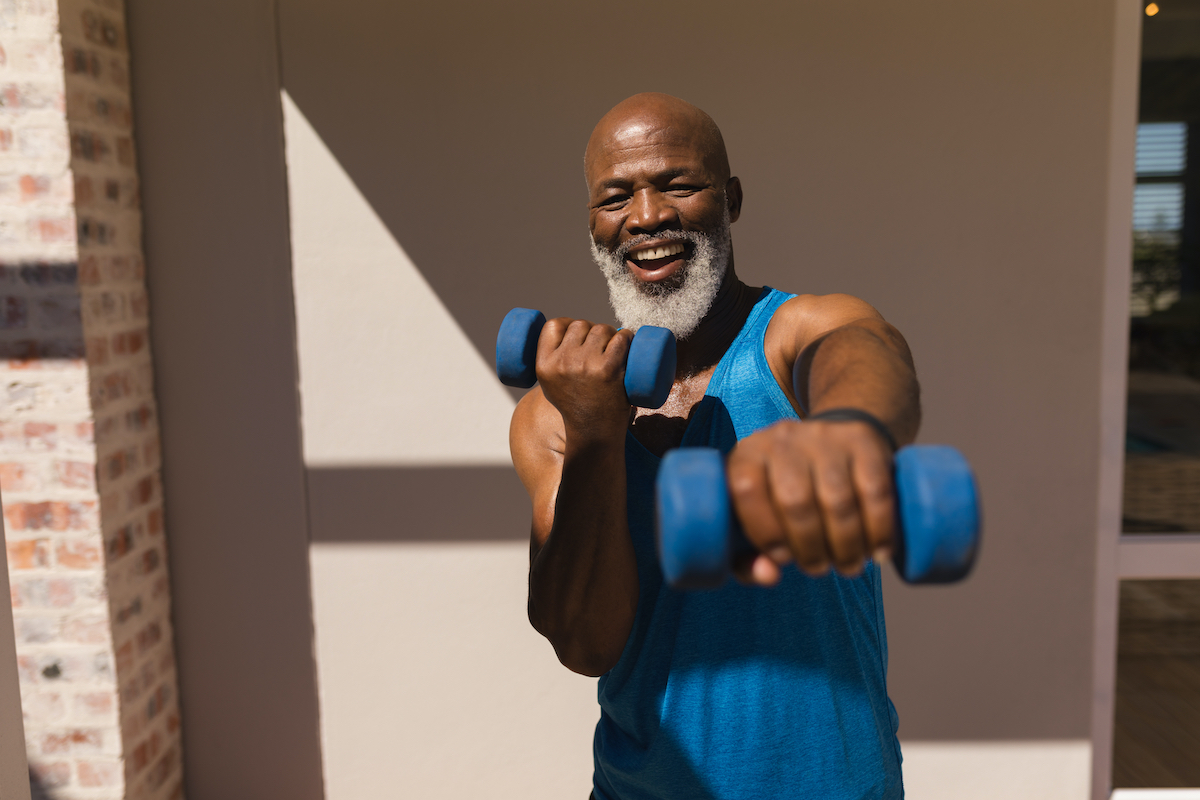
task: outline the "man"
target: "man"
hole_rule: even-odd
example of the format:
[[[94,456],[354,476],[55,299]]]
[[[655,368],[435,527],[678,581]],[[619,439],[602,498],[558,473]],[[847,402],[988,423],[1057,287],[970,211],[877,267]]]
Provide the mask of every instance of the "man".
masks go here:
[[[621,102],[599,121],[586,147],[585,162],[594,257],[606,275],[621,330],[580,320],[552,319],[542,331],[537,354],[538,386],[519,402],[509,436],[515,466],[533,501],[528,616],[570,670],[599,677],[600,718],[595,737],[595,800],[902,797],[896,714],[886,694],[886,648],[878,570],[873,560],[888,551],[894,536],[895,503],[890,471],[893,448],[913,440],[919,423],[918,384],[904,339],[870,305],[848,296],[793,296],[745,285],[735,272],[730,230],[742,209],[742,186],[731,174],[721,134],[709,115],[677,98],[648,92]],[[736,514],[759,553],[734,566],[740,581],[713,592],[678,592],[664,585],[653,547],[653,481],[661,455],[679,445],[715,445],[728,453],[728,478]],[[623,392],[623,364],[634,330],[643,323],[670,327],[678,338],[678,367],[670,398],[660,410],[631,409]]]

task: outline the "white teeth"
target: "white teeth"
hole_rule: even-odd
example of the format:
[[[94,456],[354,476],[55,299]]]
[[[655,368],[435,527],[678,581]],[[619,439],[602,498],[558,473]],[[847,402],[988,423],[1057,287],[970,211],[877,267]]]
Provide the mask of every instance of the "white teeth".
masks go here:
[[[637,252],[632,255],[632,258],[639,261],[652,260],[682,253],[684,250],[684,244],[675,242],[668,245]]]

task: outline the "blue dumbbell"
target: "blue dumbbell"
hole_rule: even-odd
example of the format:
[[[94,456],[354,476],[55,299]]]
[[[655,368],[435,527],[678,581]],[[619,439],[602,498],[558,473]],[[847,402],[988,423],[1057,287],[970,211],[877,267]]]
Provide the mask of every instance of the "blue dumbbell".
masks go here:
[[[967,576],[974,562],[980,539],[980,517],[977,487],[970,466],[960,452],[948,446],[906,446],[895,455],[894,472],[899,528],[892,561],[902,579],[911,584],[955,582]],[[712,448],[681,448],[666,453],[657,478],[658,546],[664,577],[671,586],[681,589],[715,589],[728,582],[733,556],[751,547],[737,524],[727,486],[723,454]]]
[[[675,336],[668,329],[644,325],[637,332],[631,344],[627,358],[624,382],[627,397],[632,405],[652,409],[661,407],[669,395],[674,379],[676,364]],[[536,354],[539,337],[546,320],[542,313],[533,309],[514,308],[505,317],[498,333],[496,349],[496,371],[503,384],[520,388],[531,388],[536,382]]]

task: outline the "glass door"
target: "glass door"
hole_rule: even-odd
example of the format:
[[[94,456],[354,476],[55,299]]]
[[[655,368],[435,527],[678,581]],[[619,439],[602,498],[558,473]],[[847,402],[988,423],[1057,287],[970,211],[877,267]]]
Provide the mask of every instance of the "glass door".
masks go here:
[[[1113,798],[1180,797],[1180,789],[1200,787],[1200,246],[1200,0],[1161,0],[1144,8],[1133,220],[1133,265],[1122,531],[1118,560],[1120,583],[1112,773]]]

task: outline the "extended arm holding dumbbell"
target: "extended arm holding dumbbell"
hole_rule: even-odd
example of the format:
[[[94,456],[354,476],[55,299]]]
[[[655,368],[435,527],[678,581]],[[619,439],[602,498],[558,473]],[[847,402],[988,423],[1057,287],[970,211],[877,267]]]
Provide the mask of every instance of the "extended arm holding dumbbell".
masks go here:
[[[734,564],[739,578],[766,586],[778,580],[780,567],[792,561],[809,574],[822,575],[832,567],[849,576],[861,571],[865,559],[888,552],[895,544],[895,501],[891,473],[892,453],[889,444],[869,424],[851,421],[781,422],[740,441],[727,461],[733,506],[748,539],[761,554]],[[914,439],[920,421],[919,390],[910,353],[902,336],[867,303],[849,296],[801,296],[780,307],[768,330],[765,343],[767,359],[779,383],[802,417],[832,408],[851,407],[864,410],[882,421],[900,446]]]

